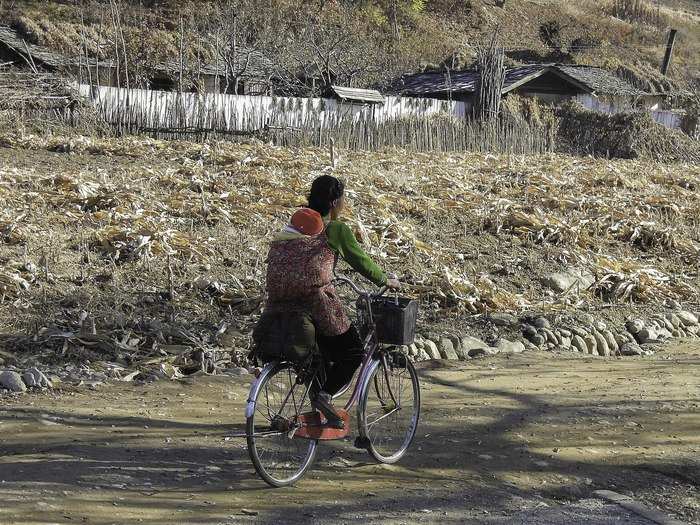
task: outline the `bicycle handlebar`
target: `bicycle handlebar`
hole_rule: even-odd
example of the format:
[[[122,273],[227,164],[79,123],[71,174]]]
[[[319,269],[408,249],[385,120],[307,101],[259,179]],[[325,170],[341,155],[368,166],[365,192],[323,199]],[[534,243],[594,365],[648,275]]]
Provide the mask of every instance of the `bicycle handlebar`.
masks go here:
[[[352,280],[347,277],[340,275],[335,275],[335,280],[349,285],[354,291],[360,295],[367,296],[381,297],[388,290],[388,286],[384,285],[376,292],[372,293],[361,288],[355,284]],[[393,274],[389,274],[388,278],[396,279],[396,276]]]

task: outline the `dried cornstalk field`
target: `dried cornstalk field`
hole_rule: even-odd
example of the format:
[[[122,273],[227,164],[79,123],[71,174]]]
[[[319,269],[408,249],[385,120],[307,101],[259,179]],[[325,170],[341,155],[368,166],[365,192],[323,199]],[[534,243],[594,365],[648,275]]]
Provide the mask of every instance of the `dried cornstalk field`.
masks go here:
[[[407,292],[421,299],[422,322],[469,321],[488,311],[597,310],[604,316],[624,316],[636,311],[658,309],[666,301],[697,302],[700,295],[700,168],[696,165],[664,165],[646,161],[614,161],[553,155],[529,156],[472,153],[428,154],[389,149],[377,153],[337,150],[333,168],[327,148],[290,149],[257,142],[238,144],[223,141],[203,144],[132,137],[109,139],[24,136],[0,135],[0,155],[13,161],[0,164],[0,193],[4,204],[0,221],[2,271],[0,275],[0,320],[6,333],[24,333],[62,354],[70,354],[72,346],[56,335],[59,346],[47,345],[50,326],[109,338],[111,353],[127,349],[143,357],[183,345],[189,349],[208,344],[241,348],[262,299],[267,242],[302,202],[314,176],[331,172],[347,181],[350,209],[346,217],[365,246],[381,265],[406,277]],[[573,267],[594,275],[593,286],[555,293],[542,284],[545,274]],[[83,344],[82,352],[97,351]]]

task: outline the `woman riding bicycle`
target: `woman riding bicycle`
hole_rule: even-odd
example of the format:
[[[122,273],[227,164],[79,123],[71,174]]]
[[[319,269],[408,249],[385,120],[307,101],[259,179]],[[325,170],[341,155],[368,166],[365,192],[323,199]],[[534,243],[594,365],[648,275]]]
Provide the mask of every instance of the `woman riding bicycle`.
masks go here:
[[[325,382],[312,388],[312,406],[322,412],[331,426],[342,428],[343,422],[331,403],[332,396],[348,383],[362,360],[362,344],[357,329],[350,321],[332,283],[334,268],[339,257],[346,261],[353,269],[377,285],[396,289],[400,282],[387,276],[360,247],[350,228],[338,219],[344,208],[344,183],[335,177],[324,175],[313,180],[307,207],[295,213],[290,224],[273,239],[268,256],[267,280],[266,285],[267,299],[264,312],[254,334],[257,346],[277,337],[281,344],[303,341],[309,342],[311,332],[315,332],[315,341],[326,363]]]

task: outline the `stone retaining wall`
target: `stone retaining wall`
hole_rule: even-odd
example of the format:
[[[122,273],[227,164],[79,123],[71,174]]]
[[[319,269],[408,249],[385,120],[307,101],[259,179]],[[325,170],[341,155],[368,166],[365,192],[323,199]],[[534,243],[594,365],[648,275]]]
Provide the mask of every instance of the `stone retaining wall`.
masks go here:
[[[501,338],[491,344],[471,336],[440,335],[432,334],[425,336],[417,335],[414,344],[403,348],[416,361],[434,359],[462,360],[500,353],[518,353],[528,350],[539,350],[580,353],[594,356],[649,355],[653,353],[651,345],[678,338],[700,338],[700,314],[678,309],[646,319],[629,319],[622,328],[610,327],[604,322],[587,315],[582,316],[586,322],[575,322],[562,326],[554,326],[545,316],[519,319],[510,314],[493,314],[486,319],[498,326],[520,325],[522,340],[511,341]]]

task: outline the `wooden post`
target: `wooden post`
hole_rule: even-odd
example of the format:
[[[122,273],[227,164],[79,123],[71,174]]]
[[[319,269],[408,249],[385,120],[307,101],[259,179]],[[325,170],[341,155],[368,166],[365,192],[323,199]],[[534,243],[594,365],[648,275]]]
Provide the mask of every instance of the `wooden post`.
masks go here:
[[[178,90],[181,95],[183,88],[183,79],[184,57],[184,23],[182,14],[180,14],[180,22],[179,45],[179,83]]]
[[[671,29],[668,38],[665,54],[661,68],[661,74],[666,75],[669,67],[672,55],[673,48],[675,41],[677,30],[675,29]]]
[[[335,144],[335,139],[331,137],[329,146],[330,154],[330,163],[332,168],[335,168],[336,166]]]

